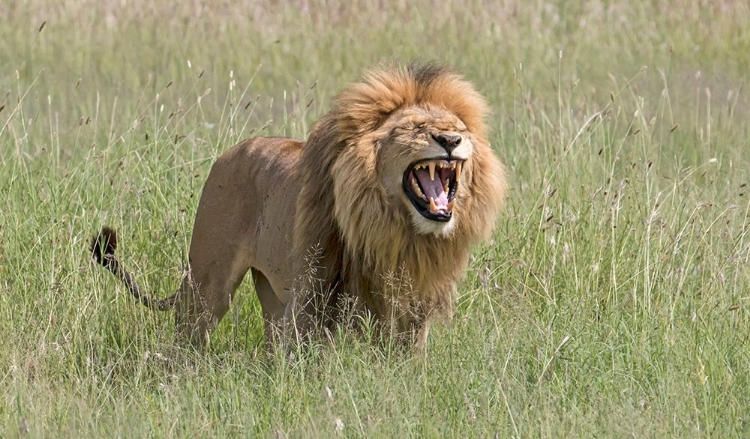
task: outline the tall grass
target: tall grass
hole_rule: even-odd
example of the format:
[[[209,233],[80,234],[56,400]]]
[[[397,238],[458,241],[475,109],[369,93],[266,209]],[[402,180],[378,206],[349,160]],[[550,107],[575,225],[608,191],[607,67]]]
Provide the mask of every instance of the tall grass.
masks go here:
[[[743,1],[611,2],[431,1],[221,2],[71,1],[57,3],[35,0],[0,4],[0,194],[0,371],[0,436],[312,437],[343,436],[518,437],[615,436],[746,437],[750,432],[750,235],[750,144],[747,70],[750,66],[750,10]],[[262,354],[260,310],[248,280],[218,331],[211,353],[197,356],[174,345],[171,317],[136,306],[116,281],[88,261],[87,238],[105,223],[120,229],[122,258],[149,289],[164,295],[176,289],[183,271],[197,199],[212,160],[240,139],[261,134],[305,137],[311,123],[326,111],[330,98],[364,69],[383,60],[434,59],[453,66],[472,80],[493,105],[491,142],[509,169],[513,188],[493,241],[475,252],[454,321],[435,328],[424,355],[409,355],[342,332],[333,341],[289,357]]]

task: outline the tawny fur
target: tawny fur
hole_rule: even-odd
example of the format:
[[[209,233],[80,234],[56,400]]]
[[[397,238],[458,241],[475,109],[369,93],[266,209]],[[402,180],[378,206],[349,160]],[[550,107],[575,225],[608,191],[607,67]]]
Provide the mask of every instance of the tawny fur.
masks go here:
[[[506,192],[505,172],[486,140],[487,105],[470,83],[448,70],[433,65],[408,67],[390,66],[374,70],[334,98],[331,111],[315,124],[306,143],[285,139],[251,139],[225,152],[211,170],[199,204],[190,252],[190,272],[176,296],[178,330],[197,344],[202,344],[228,308],[235,290],[247,271],[251,268],[266,322],[267,338],[278,328],[299,335],[341,320],[340,303],[354,304],[355,310],[370,313],[393,334],[411,333],[419,348],[425,344],[431,318],[452,316],[456,283],[465,271],[472,246],[489,238]],[[429,141],[430,135],[442,132],[461,133],[467,157],[456,195],[452,221],[446,225],[432,224],[417,217],[395,178],[404,173],[408,162],[436,149]],[[419,230],[421,224],[435,233]]]

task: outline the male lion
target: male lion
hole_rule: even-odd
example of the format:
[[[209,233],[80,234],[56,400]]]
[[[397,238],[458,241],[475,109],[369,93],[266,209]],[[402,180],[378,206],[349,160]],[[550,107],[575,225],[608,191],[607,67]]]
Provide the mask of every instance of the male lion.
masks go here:
[[[471,246],[489,238],[506,192],[505,170],[487,143],[484,122],[488,107],[472,85],[453,72],[434,65],[412,65],[407,67],[391,66],[373,70],[334,99],[331,111],[315,124],[307,142],[283,138],[257,138],[244,141],[224,153],[212,167],[200,199],[189,254],[189,270],[179,291],[167,299],[155,300],[144,294],[114,256],[116,237],[107,227],[91,241],[93,258],[120,278],[139,301],[156,310],[176,309],[177,331],[198,346],[203,345],[229,307],[236,289],[249,269],[262,307],[267,341],[279,333],[299,337],[344,320],[345,309],[370,315],[389,333],[411,340],[419,350],[424,347],[432,317],[451,317],[456,284],[466,268]]]

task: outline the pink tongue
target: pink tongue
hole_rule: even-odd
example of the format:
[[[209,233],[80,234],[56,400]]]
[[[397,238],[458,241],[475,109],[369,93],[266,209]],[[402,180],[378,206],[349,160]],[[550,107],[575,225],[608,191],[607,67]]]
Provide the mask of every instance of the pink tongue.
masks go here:
[[[421,168],[415,171],[416,177],[417,177],[426,196],[428,201],[431,197],[434,198],[435,203],[438,208],[443,208],[447,209],[448,201],[448,196],[445,192],[443,186],[443,182],[440,176],[440,170],[436,170],[434,180],[430,180],[429,170],[426,168]]]

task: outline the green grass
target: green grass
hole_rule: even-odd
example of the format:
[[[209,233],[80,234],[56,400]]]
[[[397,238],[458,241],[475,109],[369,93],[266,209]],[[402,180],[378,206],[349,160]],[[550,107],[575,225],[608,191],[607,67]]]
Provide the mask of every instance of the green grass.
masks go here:
[[[0,5],[0,334],[0,437],[224,437],[231,436],[312,437],[343,436],[428,437],[746,437],[750,435],[750,112],[747,72],[750,67],[750,10],[744,2],[506,1],[322,2],[214,2],[212,7],[157,2],[31,1]],[[246,281],[206,356],[185,352],[173,343],[172,316],[148,312],[134,302],[113,277],[90,262],[86,250],[88,237],[105,223],[121,231],[121,257],[147,287],[164,295],[176,289],[184,266],[197,199],[212,160],[240,139],[257,135],[305,136],[310,124],[326,110],[332,96],[367,67],[386,59],[406,61],[417,58],[449,63],[475,83],[492,104],[492,144],[509,169],[512,189],[492,243],[477,250],[463,284],[455,319],[434,329],[425,355],[413,356],[343,333],[330,342],[288,358],[261,354],[262,324],[250,281]]]

